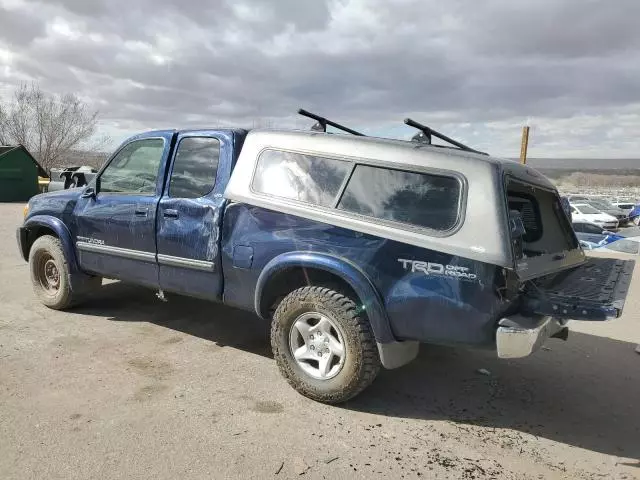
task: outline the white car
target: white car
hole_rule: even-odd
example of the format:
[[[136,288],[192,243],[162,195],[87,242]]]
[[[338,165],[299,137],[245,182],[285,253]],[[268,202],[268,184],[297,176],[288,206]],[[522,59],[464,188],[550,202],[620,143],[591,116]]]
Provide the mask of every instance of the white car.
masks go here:
[[[622,201],[624,202],[613,202],[613,206],[614,205],[623,210],[628,215],[634,208],[636,204],[633,202],[626,202]]]
[[[577,221],[582,221],[594,223],[604,228],[610,229],[614,229],[618,228],[618,220],[614,217],[608,214],[601,212],[591,205],[584,203],[571,204],[572,221],[576,222]]]

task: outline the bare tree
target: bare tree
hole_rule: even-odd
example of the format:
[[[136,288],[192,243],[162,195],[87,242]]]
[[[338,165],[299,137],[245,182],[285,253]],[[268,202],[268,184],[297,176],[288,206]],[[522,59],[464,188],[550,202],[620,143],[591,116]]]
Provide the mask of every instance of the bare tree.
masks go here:
[[[77,151],[82,150],[94,157],[110,142],[106,136],[97,141],[93,139],[97,124],[98,112],[90,109],[88,105],[73,94],[54,95],[43,92],[37,84],[23,84],[15,93],[12,99],[6,102],[0,99],[0,144],[23,144],[45,169],[62,165],[68,162],[64,157],[77,156]]]

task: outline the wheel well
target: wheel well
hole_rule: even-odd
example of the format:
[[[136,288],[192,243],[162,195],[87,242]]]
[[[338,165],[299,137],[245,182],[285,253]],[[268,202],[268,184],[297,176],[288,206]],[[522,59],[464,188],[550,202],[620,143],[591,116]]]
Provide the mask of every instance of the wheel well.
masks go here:
[[[330,288],[340,292],[355,300],[361,300],[349,283],[339,276],[321,269],[300,267],[293,267],[280,271],[270,278],[262,293],[260,305],[260,315],[266,318],[270,318],[283,298],[291,292],[299,288],[307,286],[320,286]]]
[[[27,232],[26,241],[23,246],[23,250],[24,258],[28,260],[31,247],[37,238],[46,235],[50,235],[58,238],[58,236],[52,228],[45,226],[37,225],[32,226],[28,227]]]

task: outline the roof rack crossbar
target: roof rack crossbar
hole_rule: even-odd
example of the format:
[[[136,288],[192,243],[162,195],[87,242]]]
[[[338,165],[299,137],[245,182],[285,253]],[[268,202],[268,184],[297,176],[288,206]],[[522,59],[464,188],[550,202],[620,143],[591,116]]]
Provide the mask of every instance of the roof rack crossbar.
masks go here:
[[[485,152],[481,152],[477,150],[471,148],[429,127],[413,120],[410,118],[405,118],[404,123],[409,126],[413,127],[421,131],[424,135],[423,141],[430,144],[431,142],[431,137],[434,136],[458,148],[463,150],[480,154],[487,155]]]
[[[327,132],[326,131],[327,124],[328,125],[338,129],[356,136],[365,136],[365,135],[342,125],[320,116],[302,109],[298,109],[298,114],[315,120],[318,122],[312,128],[312,130]]]

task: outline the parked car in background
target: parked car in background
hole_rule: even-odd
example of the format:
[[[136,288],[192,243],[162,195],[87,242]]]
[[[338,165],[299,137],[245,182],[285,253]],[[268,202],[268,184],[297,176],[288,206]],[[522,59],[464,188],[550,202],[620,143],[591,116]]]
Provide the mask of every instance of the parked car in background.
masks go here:
[[[628,216],[635,207],[636,205],[637,204],[633,201],[615,201],[611,203],[617,207],[624,211],[627,215]]]
[[[577,238],[582,241],[598,244],[602,242],[610,243],[617,240],[624,238],[624,237],[608,230],[594,223],[585,221],[573,221],[572,225]]]
[[[570,202],[573,203],[582,203],[582,202],[590,200],[590,197],[583,195],[568,195],[567,197]]]
[[[573,222],[580,221],[594,223],[604,228],[613,229],[618,228],[618,219],[606,213],[601,212],[593,206],[587,203],[571,203],[571,210]]]
[[[594,207],[601,212],[610,215],[614,217],[619,221],[619,225],[625,225],[628,221],[628,214],[624,211],[618,207],[609,202],[608,200],[599,198],[601,199],[591,199],[584,202]]]
[[[635,225],[638,226],[640,225],[640,204],[636,204],[633,208],[629,213],[629,221]]]
[[[640,253],[640,237],[625,237],[617,234],[611,235],[603,235],[599,241],[590,241],[579,238],[579,242],[583,249],[590,250],[615,251],[616,252],[636,255]],[[576,233],[576,236],[581,237],[581,234]],[[593,236],[591,240],[597,240]]]

